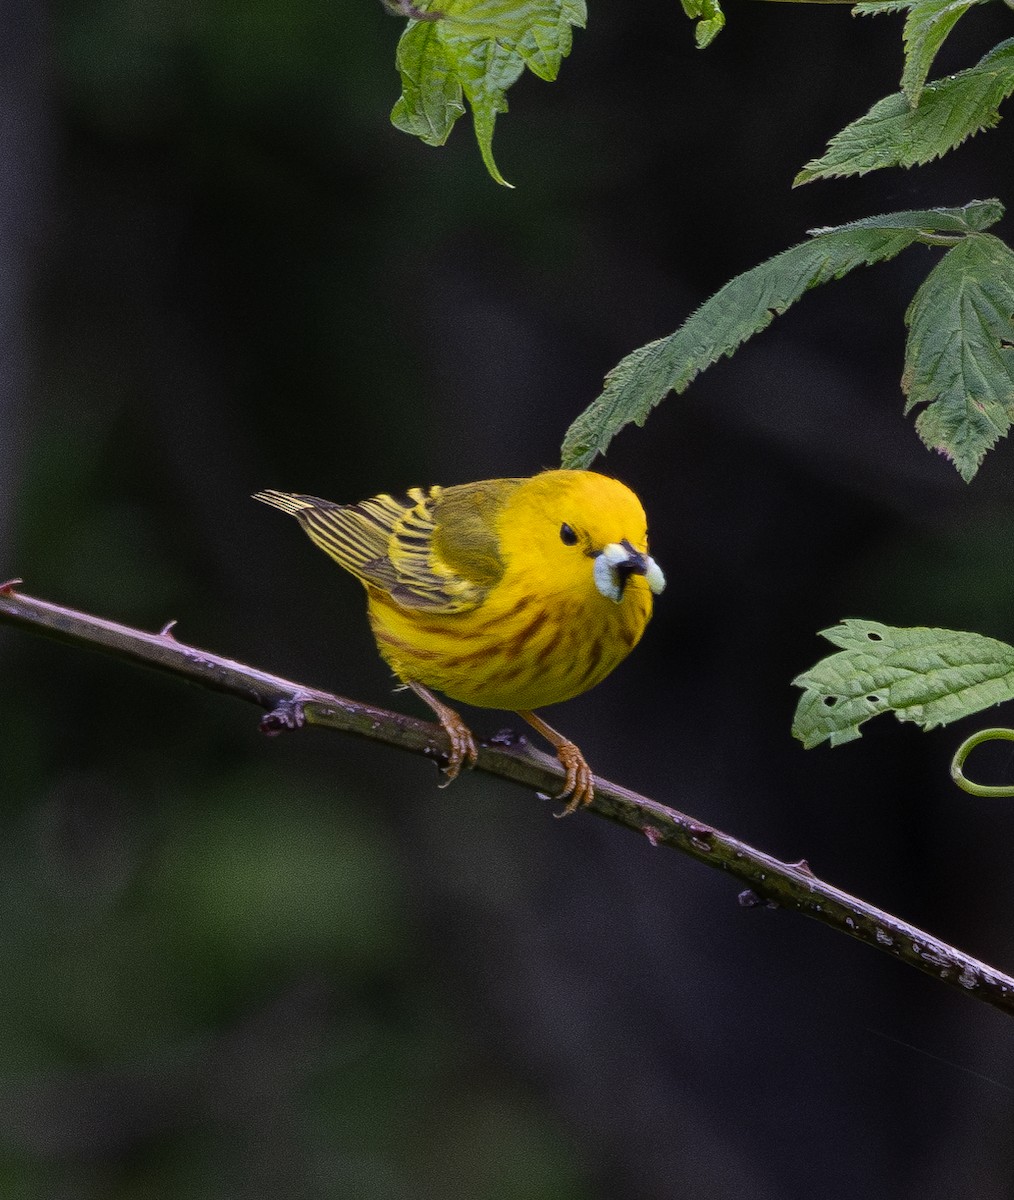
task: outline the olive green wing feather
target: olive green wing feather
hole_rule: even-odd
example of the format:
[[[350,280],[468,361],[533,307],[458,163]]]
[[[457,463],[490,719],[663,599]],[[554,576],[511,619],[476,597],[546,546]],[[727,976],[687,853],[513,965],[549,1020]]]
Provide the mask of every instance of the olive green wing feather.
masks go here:
[[[254,497],[295,516],[312,541],[360,580],[383,590],[403,606],[445,613],[465,612],[478,606],[503,573],[494,523],[507,493],[517,481],[505,480],[449,488],[411,489],[403,498],[384,494],[348,507],[312,496],[268,490]]]

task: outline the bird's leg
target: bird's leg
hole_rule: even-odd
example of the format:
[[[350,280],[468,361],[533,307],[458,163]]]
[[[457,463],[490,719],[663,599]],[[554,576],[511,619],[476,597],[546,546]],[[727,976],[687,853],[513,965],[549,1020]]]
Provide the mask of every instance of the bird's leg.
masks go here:
[[[432,710],[449,739],[450,747],[446,765],[443,769],[447,777],[443,786],[457,778],[462,766],[474,767],[478,757],[478,750],[473,736],[458,713],[440,701],[431,691],[421,684],[407,680],[408,685]]]
[[[568,815],[591,802],[594,795],[593,773],[577,746],[551,727],[532,711],[520,711],[517,713],[554,746],[558,758],[566,772],[564,787],[556,799],[570,798],[562,815]]]

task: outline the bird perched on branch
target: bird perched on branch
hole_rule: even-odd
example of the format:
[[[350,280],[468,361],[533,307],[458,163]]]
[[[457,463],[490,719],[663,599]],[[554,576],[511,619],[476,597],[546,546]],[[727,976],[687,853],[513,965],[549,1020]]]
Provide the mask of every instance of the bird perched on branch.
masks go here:
[[[577,746],[549,726],[533,710],[570,699],[600,683],[636,646],[652,613],[653,596],[665,587],[663,572],[648,554],[645,514],[634,492],[616,480],[588,471],[550,470],[526,479],[497,479],[443,488],[411,489],[404,496],[380,495],[357,504],[342,505],[311,496],[267,490],[254,497],[294,516],[314,543],[360,580],[367,590],[369,619],[381,654],[397,676],[430,706],[449,737],[450,751],[445,769],[449,781],[478,758],[475,740],[460,716],[430,690],[471,705],[515,711],[552,743],[567,775],[560,798],[569,798],[568,813],[592,800],[593,775]]]

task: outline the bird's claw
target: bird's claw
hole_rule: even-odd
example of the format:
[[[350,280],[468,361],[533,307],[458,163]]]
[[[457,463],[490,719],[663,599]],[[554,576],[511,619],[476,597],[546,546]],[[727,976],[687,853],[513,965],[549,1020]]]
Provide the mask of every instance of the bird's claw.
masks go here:
[[[579,809],[590,804],[594,796],[594,778],[591,770],[577,746],[569,742],[565,742],[557,748],[557,756],[566,773],[563,790],[555,798],[559,800],[570,798],[563,812],[554,814],[559,817],[570,815]]]
[[[445,779],[439,786],[446,787],[458,777],[463,766],[473,769],[478,761],[478,749],[472,733],[458,715],[450,711],[450,715],[440,714],[440,722],[449,740],[449,750],[446,763],[442,769]]]

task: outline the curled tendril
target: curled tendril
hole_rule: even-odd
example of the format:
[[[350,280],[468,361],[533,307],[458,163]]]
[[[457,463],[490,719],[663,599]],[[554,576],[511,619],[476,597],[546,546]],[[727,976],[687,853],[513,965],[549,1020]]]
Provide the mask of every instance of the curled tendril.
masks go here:
[[[1003,740],[1014,741],[1014,729],[1006,728],[988,728],[979,731],[966,739],[955,752],[951,765],[951,776],[955,784],[970,794],[980,797],[1014,797],[1014,785],[1000,785],[996,786],[979,784],[970,780],[965,776],[962,768],[970,752],[982,743],[992,740]]]

